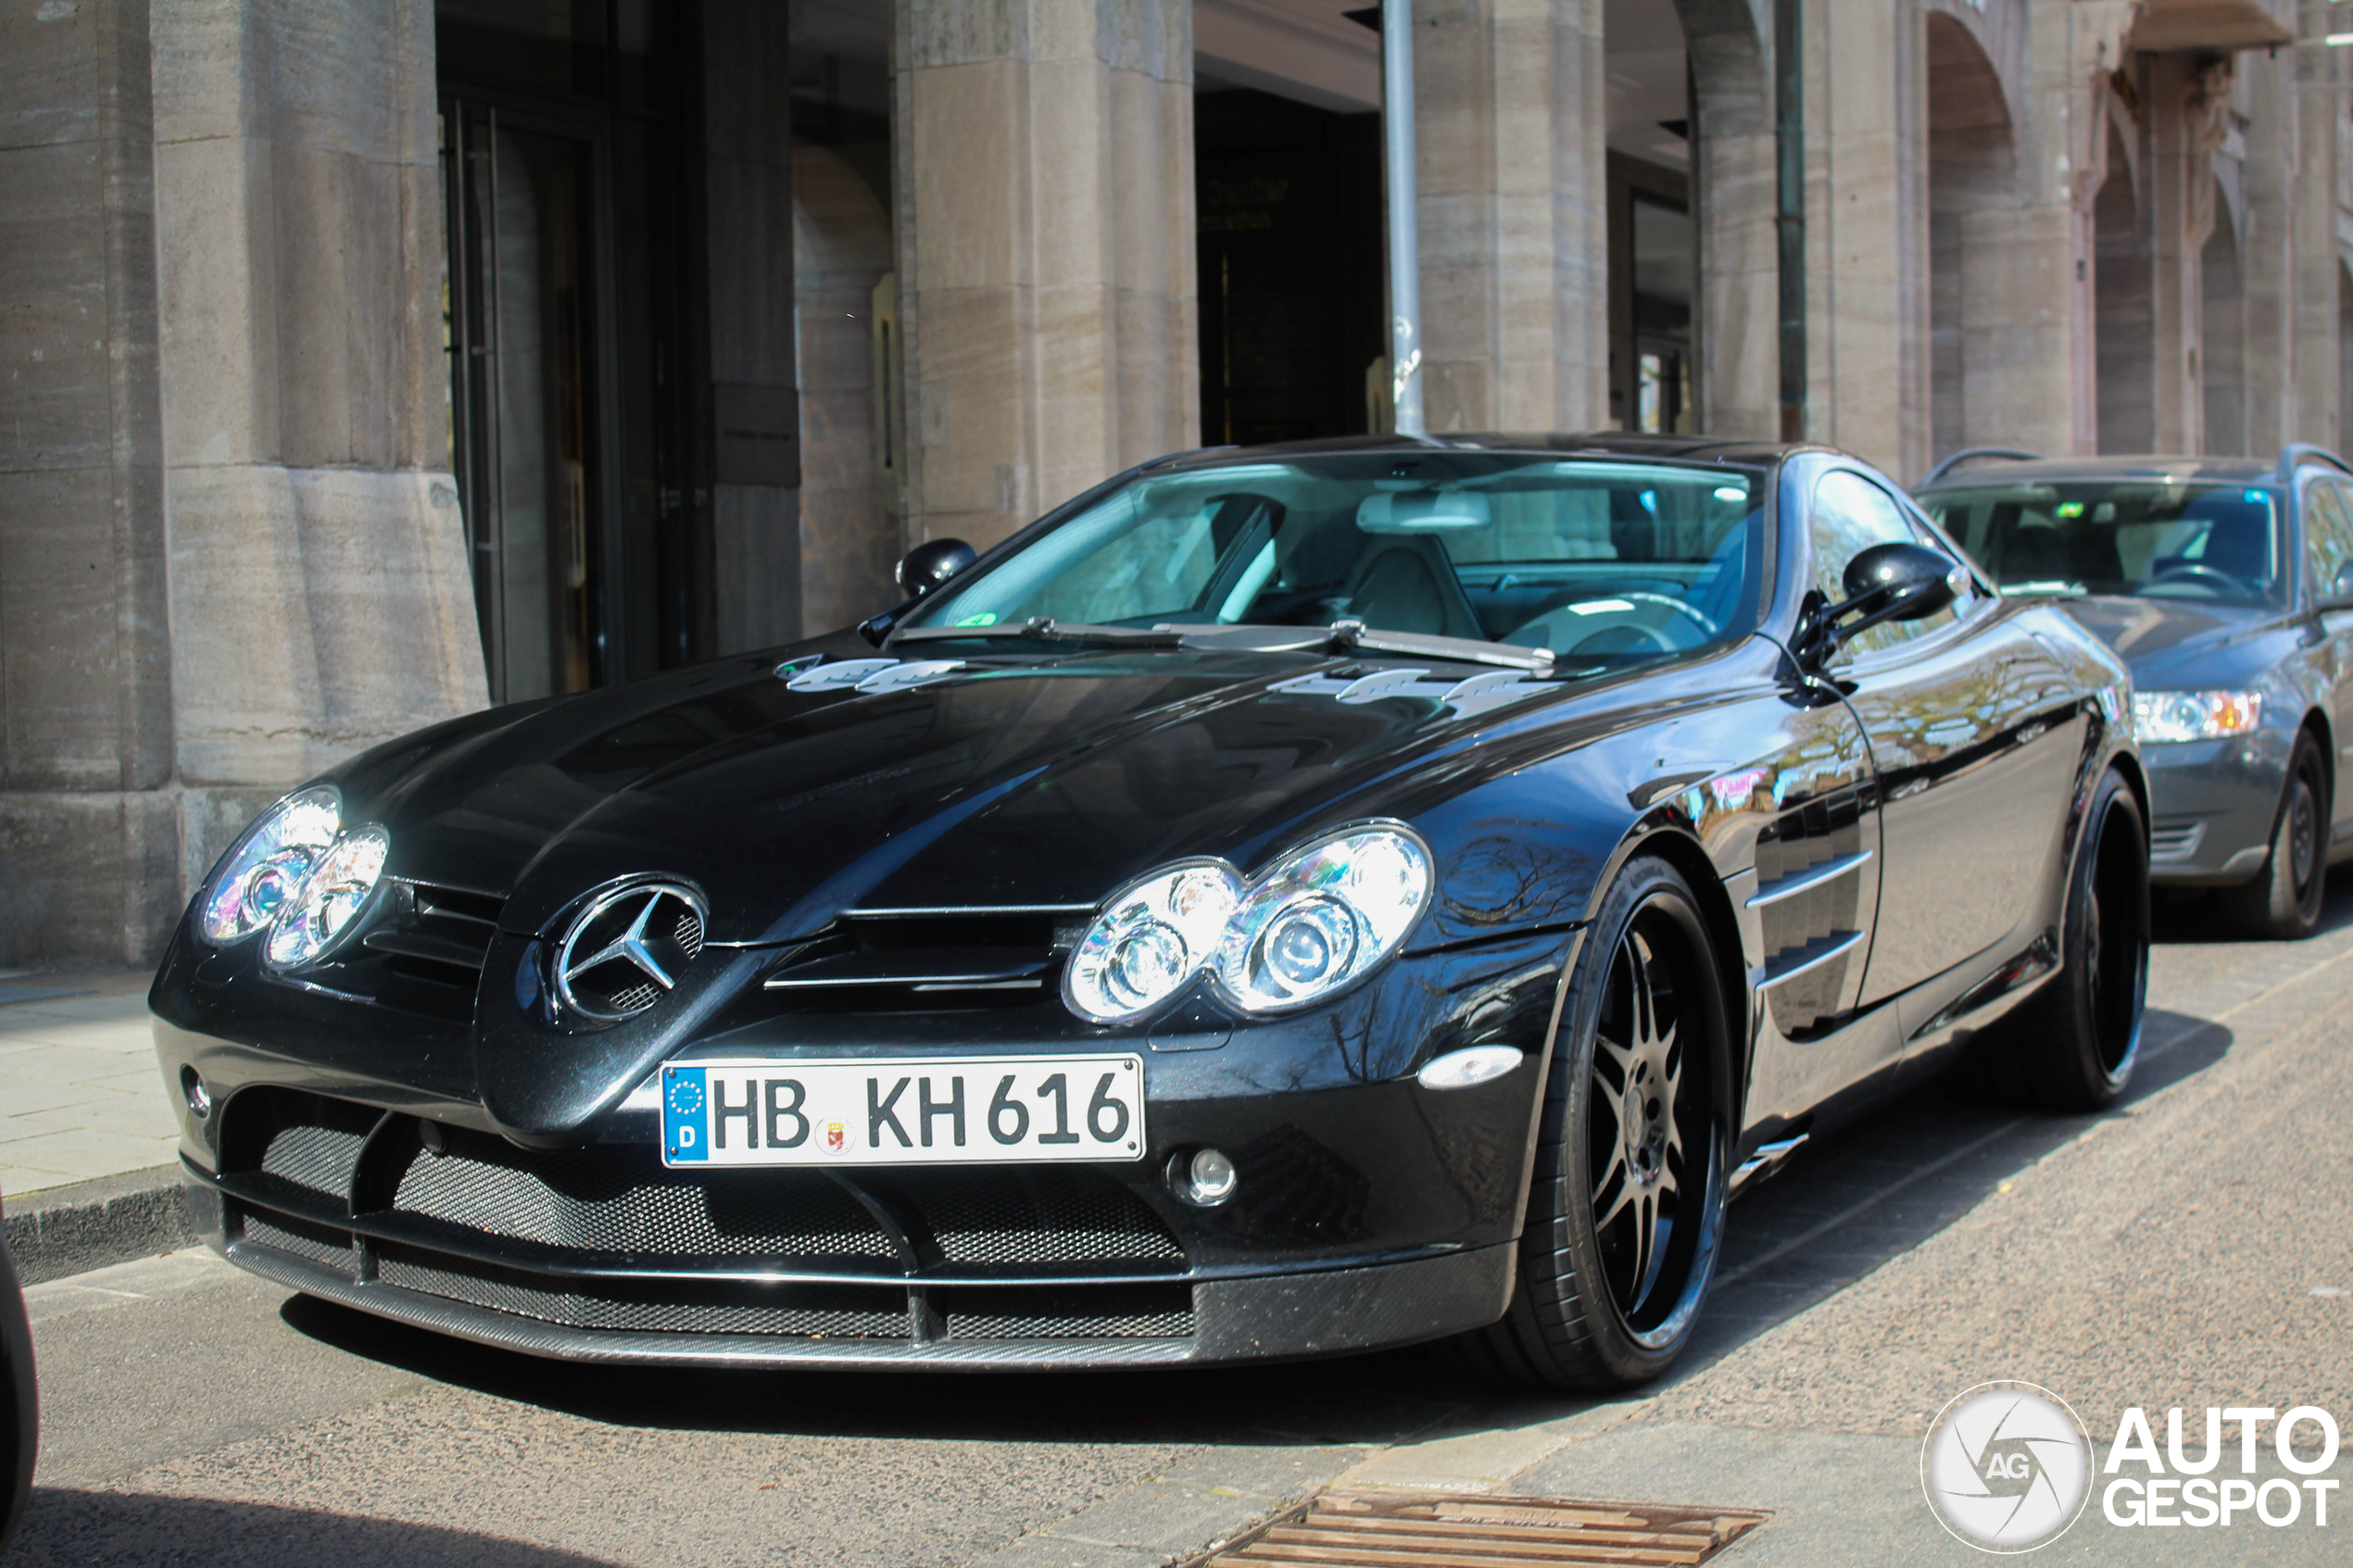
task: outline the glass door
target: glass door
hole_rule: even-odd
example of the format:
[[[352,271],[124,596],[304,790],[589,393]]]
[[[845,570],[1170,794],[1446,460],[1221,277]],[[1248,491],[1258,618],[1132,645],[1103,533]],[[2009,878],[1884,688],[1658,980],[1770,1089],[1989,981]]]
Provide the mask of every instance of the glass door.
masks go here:
[[[586,689],[599,679],[598,612],[590,580],[602,495],[593,210],[598,147],[592,138],[504,123],[497,109],[455,101],[444,117],[452,259],[447,341],[452,360],[454,458],[469,528],[477,604],[494,701],[517,701]]]

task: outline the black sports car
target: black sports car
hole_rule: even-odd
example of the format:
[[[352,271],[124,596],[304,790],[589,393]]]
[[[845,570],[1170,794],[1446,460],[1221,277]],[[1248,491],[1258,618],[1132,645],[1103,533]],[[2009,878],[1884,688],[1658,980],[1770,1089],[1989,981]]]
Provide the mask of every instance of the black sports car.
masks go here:
[[[362,756],[283,799],[227,853],[191,905],[151,993],[164,1070],[184,1090],[186,1172],[202,1227],[234,1262],[305,1292],[498,1346],[586,1360],[903,1368],[1186,1364],[1286,1357],[1457,1336],[1490,1367],[1550,1385],[1617,1385],[1655,1374],[1684,1345],[1711,1278],[1727,1198],[1823,1123],[1972,1039],[2001,1085],[2056,1106],[2101,1105],[2132,1070],[2146,971],[2145,805],[2122,665],[2057,608],[2003,599],[1880,475],[1832,450],[1613,435],[1353,440],[1174,457],[1118,476],[963,566],[946,546],[910,558],[917,598],[854,631],[570,698],[475,714]]]

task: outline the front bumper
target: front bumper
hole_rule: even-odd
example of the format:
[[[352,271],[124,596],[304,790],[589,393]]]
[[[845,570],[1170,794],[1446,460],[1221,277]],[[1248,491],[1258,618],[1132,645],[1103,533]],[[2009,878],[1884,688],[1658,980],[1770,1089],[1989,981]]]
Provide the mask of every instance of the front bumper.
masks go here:
[[[392,1320],[499,1348],[573,1361],[678,1365],[783,1365],[811,1370],[1046,1371],[1193,1365],[1281,1360],[1408,1344],[1482,1326],[1504,1314],[1514,1282],[1515,1245],[1506,1243],[1393,1262],[1268,1274],[1108,1286],[1097,1280],[944,1286],[920,1281],[849,1287],[787,1279],[727,1281],[738,1316],[746,1298],[769,1297],[771,1323],[810,1322],[763,1332],[626,1328],[583,1323],[599,1304],[662,1308],[664,1292],[642,1278],[624,1282],[583,1274],[540,1275],[441,1256],[421,1267],[411,1251],[371,1245],[370,1238],[316,1225],[225,1194],[217,1177],[186,1165],[191,1216],[210,1246],[247,1271],[302,1292]],[[829,1333],[811,1325],[862,1292],[869,1309],[894,1294],[903,1301],[899,1323]],[[674,1295],[708,1293],[709,1278],[672,1276]],[[1045,1310],[1022,1333],[1023,1320],[1000,1306]],[[1101,1316],[1115,1306],[1144,1307],[1144,1317]]]
[[[2262,731],[2247,737],[2144,746],[2140,751],[2150,786],[2152,809],[2150,880],[2155,884],[2192,886],[2235,884],[2256,876],[2264,865],[2284,787],[2288,757],[2295,738]]]

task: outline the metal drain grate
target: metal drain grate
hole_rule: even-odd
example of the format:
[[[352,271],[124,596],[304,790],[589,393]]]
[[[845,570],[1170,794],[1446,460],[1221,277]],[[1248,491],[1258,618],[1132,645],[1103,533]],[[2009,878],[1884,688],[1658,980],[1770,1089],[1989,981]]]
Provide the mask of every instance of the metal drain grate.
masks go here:
[[[1703,1563],[1766,1520],[1762,1512],[1520,1498],[1385,1493],[1327,1494],[1201,1562],[1196,1568],[1529,1568],[1538,1565],[1679,1565]]]

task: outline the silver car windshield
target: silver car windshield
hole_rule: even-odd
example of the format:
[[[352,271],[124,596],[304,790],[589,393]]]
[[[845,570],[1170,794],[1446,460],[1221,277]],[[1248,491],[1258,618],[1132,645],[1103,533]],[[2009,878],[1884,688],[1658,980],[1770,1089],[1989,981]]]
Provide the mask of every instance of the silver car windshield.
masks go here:
[[[2005,590],[2036,589],[2247,605],[2281,603],[2284,575],[2277,495],[2271,488],[2245,483],[2101,481],[1943,488],[1920,493],[1917,500]]]
[[[1039,618],[1094,626],[1228,625],[1325,626],[1353,620],[1378,631],[1480,640],[1550,650],[1561,663],[1608,665],[1664,657],[1744,634],[1756,621],[1764,472],[1721,467],[1437,452],[1353,454],[1223,466],[1139,478],[935,593],[906,618],[908,628],[1002,627]]]

